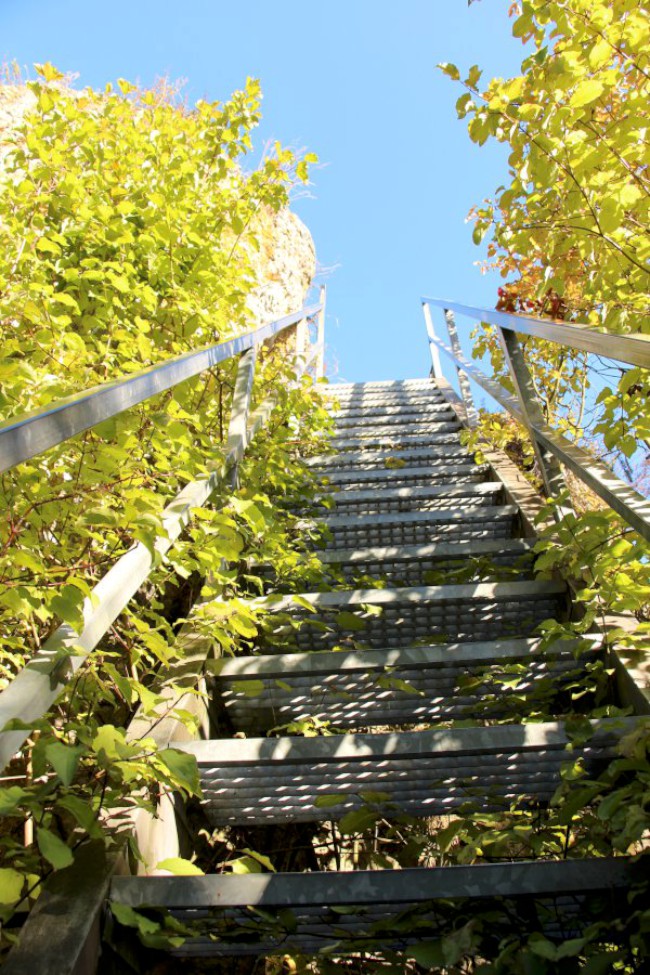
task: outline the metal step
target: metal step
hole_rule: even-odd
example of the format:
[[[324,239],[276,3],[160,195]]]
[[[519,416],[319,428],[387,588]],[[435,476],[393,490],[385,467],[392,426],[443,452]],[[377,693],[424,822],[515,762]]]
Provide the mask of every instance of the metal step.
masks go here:
[[[424,402],[410,403],[406,402],[389,404],[374,403],[365,405],[360,404],[337,408],[331,415],[335,423],[340,423],[345,421],[358,422],[370,421],[374,418],[382,422],[390,422],[391,418],[395,417],[399,418],[399,422],[404,422],[410,418],[435,420],[443,410],[448,413],[450,405],[444,400],[434,400]]]
[[[445,542],[408,546],[392,546],[327,550],[317,553],[321,562],[332,566],[350,582],[363,575],[376,578],[389,587],[411,587],[433,584],[442,580],[429,577],[434,573],[471,572],[473,576],[461,580],[468,583],[474,575],[479,581],[499,581],[500,573],[509,579],[512,571],[517,570],[519,579],[528,578],[533,571],[535,539],[489,539]]]
[[[180,958],[283,954],[289,951],[318,954],[322,949],[335,948],[337,954],[359,953],[365,946],[376,954],[378,939],[383,950],[401,950],[418,939],[417,933],[406,935],[400,922],[406,911],[415,910],[426,934],[434,931],[437,938],[454,934],[457,900],[468,917],[489,909],[496,942],[510,937],[515,928],[520,935],[542,931],[546,937],[559,942],[579,936],[587,925],[610,918],[613,906],[633,883],[643,880],[644,865],[626,857],[549,861],[528,861],[403,869],[176,877],[114,877],[109,901],[138,910],[147,907],[170,912],[182,923],[196,925],[196,934],[172,952]]]
[[[410,413],[404,414],[400,412],[387,413],[385,417],[377,416],[366,417],[362,416],[355,417],[342,416],[338,413],[333,414],[333,426],[336,431],[355,429],[361,431],[377,429],[393,429],[401,426],[427,424],[436,425],[436,424],[456,421],[456,415],[450,407],[441,404],[432,406],[421,416]]]
[[[329,446],[338,451],[359,451],[385,448],[403,450],[408,448],[431,444],[458,444],[460,425],[445,425],[446,430],[437,430],[429,428],[424,432],[405,433],[397,431],[386,434],[370,434],[366,437],[359,438],[343,437],[334,437],[328,438]]]
[[[328,455],[317,455],[303,460],[304,465],[326,474],[331,469],[345,470],[368,469],[377,467],[396,470],[402,462],[405,466],[431,466],[431,461],[436,460],[441,464],[450,464],[467,463],[471,456],[466,447],[442,444],[414,448],[373,451],[349,451],[343,456],[339,453]]]
[[[204,812],[213,826],[337,820],[364,805],[363,793],[382,794],[371,803],[381,815],[437,816],[471,808],[481,812],[507,809],[521,796],[524,806],[549,802],[560,782],[561,765],[581,759],[588,775],[597,775],[604,760],[614,757],[617,742],[636,725],[636,719],[605,719],[592,723],[593,734],[583,746],[571,741],[562,722],[447,728],[380,734],[347,734],[313,738],[297,737],[235,739],[172,742],[170,746],[195,756],[199,768]],[[324,807],[316,800],[336,795],[338,801]]]
[[[364,416],[390,414],[393,410],[406,414],[426,416],[429,407],[447,405],[447,401],[441,397],[437,397],[430,394],[423,394],[422,396],[398,397],[373,396],[364,398],[358,397],[340,401],[332,406],[331,411],[332,418],[348,418],[354,416]]]
[[[381,490],[348,490],[329,493],[325,498],[335,500],[335,509],[326,509],[332,514],[353,514],[357,515],[375,512],[387,513],[402,511],[441,509],[452,507],[499,503],[503,497],[503,484],[492,480],[478,483],[408,487],[397,487],[387,486]]]
[[[335,404],[355,399],[364,400],[375,398],[418,398],[426,396],[439,400],[444,400],[443,394],[432,380],[424,380],[420,382],[413,382],[341,384],[334,386],[323,386],[323,396]]]
[[[258,636],[257,645],[261,652],[283,652],[289,650],[322,650],[337,646],[363,646],[368,648],[401,647],[449,642],[481,641],[532,635],[541,621],[566,617],[567,590],[564,584],[542,581],[513,582],[428,586],[391,589],[369,589],[302,594],[299,598],[314,606],[314,615],[295,603],[292,596],[263,597],[252,601],[252,607],[277,613],[289,613],[304,622],[297,631],[279,621],[276,627],[270,619],[271,631]]]
[[[328,437],[326,442],[330,444],[336,450],[353,450],[357,447],[362,450],[367,450],[373,443],[386,444],[390,447],[397,443],[415,446],[419,443],[458,443],[458,432],[463,429],[460,423],[449,422],[431,423],[426,422],[406,424],[400,427],[393,427],[389,426],[383,429],[378,425],[373,429],[364,428],[361,436],[354,436],[348,431]]]
[[[329,397],[333,410],[371,406],[415,405],[430,403],[445,403],[446,401],[440,392],[431,386],[418,388],[391,391],[369,390],[344,393],[340,392],[333,396]]]
[[[418,378],[395,380],[376,380],[336,383],[331,383],[323,386],[324,395],[339,395],[341,391],[352,392],[418,389],[424,388],[431,389],[438,394],[439,390],[434,380],[428,376]]]
[[[479,465],[469,461],[464,464],[460,463],[414,466],[407,466],[396,468],[376,468],[365,470],[339,470],[333,469],[323,472],[322,476],[325,483],[340,490],[354,490],[375,484],[378,488],[410,486],[428,486],[433,483],[456,484],[463,482],[480,482],[491,476],[491,469],[487,464]]]
[[[515,713],[524,717],[521,697],[530,697],[534,709],[539,710],[543,703],[583,673],[586,659],[594,659],[598,637],[593,636],[588,644],[578,640],[557,641],[540,652],[540,638],[331,653],[332,651],[224,658],[209,663],[219,700],[235,730],[256,734],[312,717],[341,729],[380,726],[403,726],[443,721],[503,717]],[[513,685],[513,673],[519,680]]]
[[[466,506],[462,511],[452,510],[399,511],[385,514],[351,515],[327,514],[317,520],[326,526],[331,534],[326,546],[331,549],[340,548],[424,544],[446,540],[508,538],[516,533],[518,509],[511,505]]]
[[[454,419],[440,419],[433,421],[426,418],[404,418],[401,424],[388,424],[378,422],[371,426],[351,426],[340,428],[327,437],[325,441],[337,446],[350,440],[364,444],[373,437],[390,439],[392,442],[407,438],[411,439],[416,436],[441,436],[445,434],[456,434],[463,429],[462,425]]]

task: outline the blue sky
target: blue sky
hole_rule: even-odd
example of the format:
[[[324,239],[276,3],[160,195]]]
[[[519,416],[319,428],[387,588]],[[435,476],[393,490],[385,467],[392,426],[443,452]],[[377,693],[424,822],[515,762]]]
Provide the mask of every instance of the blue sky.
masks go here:
[[[316,152],[321,157],[308,198],[296,199],[294,208],[312,231],[328,295],[327,335],[329,372],[345,381],[426,376],[429,361],[419,297],[428,294],[494,307],[498,278],[482,276],[475,264],[483,253],[471,243],[471,226],[465,223],[467,211],[507,179],[507,155],[501,146],[474,147],[453,108],[461,90],[435,68],[438,61],[454,61],[462,71],[477,62],[488,76],[517,74],[524,53],[520,41],[511,37],[506,0],[481,0],[468,7],[465,0],[405,0],[389,3],[366,0],[331,0],[327,3],[202,0],[112,0],[108,4],[78,0],[0,0],[0,55],[23,65],[49,60],[62,70],[79,73],[77,86],[102,86],[120,76],[149,85],[158,75],[187,79],[186,97],[223,100],[250,75],[262,79],[264,119],[255,139],[258,156],[269,138]]]

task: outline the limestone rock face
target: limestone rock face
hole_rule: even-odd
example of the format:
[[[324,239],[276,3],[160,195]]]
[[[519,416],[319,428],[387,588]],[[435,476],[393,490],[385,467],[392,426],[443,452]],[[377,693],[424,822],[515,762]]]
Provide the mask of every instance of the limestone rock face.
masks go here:
[[[0,85],[0,165],[13,144],[16,128],[22,123],[25,113],[35,106],[36,98],[32,91],[23,85]]]
[[[261,221],[261,246],[259,251],[252,251],[251,258],[260,283],[248,298],[248,304],[257,321],[262,324],[300,309],[305,302],[306,295],[315,274],[316,261],[314,244],[310,233],[302,221],[287,208],[277,213],[268,212],[263,215]]]

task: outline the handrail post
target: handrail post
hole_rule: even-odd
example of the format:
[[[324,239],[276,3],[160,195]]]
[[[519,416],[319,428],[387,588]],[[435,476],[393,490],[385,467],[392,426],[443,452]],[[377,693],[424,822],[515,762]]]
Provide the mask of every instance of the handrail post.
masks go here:
[[[309,322],[307,317],[304,317],[297,323],[295,336],[296,342],[296,355],[299,357],[305,357],[310,340],[309,333]]]
[[[473,399],[469,378],[466,373],[460,366],[456,366],[457,377],[461,394],[465,407],[468,424],[471,427],[477,427],[478,419]],[[455,355],[459,356],[462,352],[457,332],[454,313],[449,309],[444,309],[444,313],[445,321],[452,349]]]
[[[516,333],[509,329],[497,325],[497,332],[504,354],[505,359],[521,408],[523,418],[536,454],[546,491],[549,497],[558,497],[566,488],[566,482],[559,463],[555,457],[540,441],[534,427],[545,423],[540,401],[537,394]],[[564,512],[557,511],[559,516]]]
[[[438,349],[434,342],[429,341],[429,346],[432,363],[431,375],[436,379],[444,378]],[[422,305],[428,337],[434,340],[437,338],[431,315],[430,308],[427,302],[423,300]]]
[[[326,286],[321,284],[319,298],[321,309],[318,316],[317,343],[319,350],[317,356],[315,374],[315,378],[320,380],[324,375],[325,327],[326,301]]]
[[[226,448],[228,475],[231,487],[234,491],[239,486],[238,467],[248,442],[248,421],[257,355],[257,346],[253,346],[240,356],[233,396]]]

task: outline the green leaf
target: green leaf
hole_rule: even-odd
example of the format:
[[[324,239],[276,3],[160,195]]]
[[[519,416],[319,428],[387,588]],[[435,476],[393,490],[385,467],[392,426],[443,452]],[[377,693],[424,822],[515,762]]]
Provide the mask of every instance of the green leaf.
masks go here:
[[[245,847],[242,852],[255,860],[262,866],[271,872],[275,872],[275,868],[268,856],[261,854],[254,850]]]
[[[129,906],[115,902],[110,902],[110,908],[112,913],[121,925],[137,929],[142,934],[153,934],[159,931],[161,927],[159,922],[152,920],[137,912]]]
[[[72,815],[78,824],[87,832],[92,834],[96,831],[101,833],[101,829],[97,821],[97,815],[92,803],[77,796],[68,794],[58,797],[56,803],[57,808],[63,809]]]
[[[82,610],[84,597],[76,586],[70,585],[65,585],[58,594],[51,599],[49,607],[54,614],[61,618],[62,621],[68,623],[79,631],[83,625],[83,614]]]
[[[61,742],[55,742],[46,746],[46,757],[54,769],[61,781],[65,786],[69,786],[73,780],[78,766],[79,760],[84,751],[83,746],[74,746],[66,745]]]
[[[457,99],[456,106],[455,105],[458,118],[461,119],[465,118],[469,109],[472,104],[472,97],[470,93],[466,92]]]
[[[354,833],[363,832],[373,826],[379,818],[380,814],[366,807],[362,807],[358,809],[350,811],[343,816],[339,823],[339,830],[343,835]]]
[[[615,963],[621,958],[621,952],[603,952],[592,956],[588,959],[582,969],[583,975],[607,975],[612,969]]]
[[[342,611],[336,615],[335,619],[336,625],[342,629],[357,631],[365,628],[365,622],[353,613],[348,611]]]
[[[253,624],[249,618],[244,616],[240,613],[235,613],[230,618],[229,622],[233,629],[240,635],[248,639],[253,639],[257,634],[257,627]]]
[[[412,958],[420,965],[424,968],[440,970],[445,963],[442,940],[427,941],[414,945],[408,947],[407,952],[408,956]]]
[[[532,952],[542,958],[552,961],[556,961],[558,954],[558,948],[551,942],[541,935],[532,935],[529,941],[529,947]]]
[[[48,829],[40,826],[37,830],[37,842],[42,855],[55,869],[62,869],[72,864],[74,859],[72,851],[62,840]]]
[[[50,254],[57,257],[61,252],[61,248],[58,243],[46,237],[41,237],[36,244],[36,248],[38,252],[45,255]]]
[[[319,795],[314,802],[314,806],[318,808],[331,808],[347,801],[349,795],[345,794],[333,794]]]
[[[423,696],[424,692],[403,679],[397,678],[390,676],[380,676],[377,680],[377,685],[385,689],[396,690],[409,694],[419,696]]]
[[[460,73],[457,67],[453,63],[443,62],[436,65],[439,69],[453,80],[460,81]]]
[[[125,730],[116,728],[114,725],[106,724],[99,729],[92,742],[92,747],[97,754],[99,759],[105,762],[114,761],[128,757],[132,750],[126,740]]]
[[[236,680],[229,683],[233,693],[240,694],[250,698],[255,698],[261,696],[265,690],[265,683],[261,680]]]
[[[9,816],[16,811],[22,801],[28,795],[27,791],[20,787],[16,786],[0,789],[0,816]]]
[[[512,30],[513,36],[520,38],[525,38],[530,34],[533,28],[533,23],[531,14],[528,11],[517,18],[514,23]]]
[[[359,793],[360,797],[364,803],[373,803],[375,804],[388,802],[392,799],[390,793],[378,791],[364,791]]]
[[[580,954],[587,943],[587,938],[574,938],[563,942],[558,948],[557,953],[557,961],[567,957],[573,957]]]
[[[178,857],[172,857],[160,861],[156,866],[156,870],[164,870],[179,876],[203,876],[204,872],[191,861]]]
[[[0,868],[0,904],[13,904],[20,900],[25,880],[24,875],[11,868]]]
[[[193,795],[200,796],[200,782],[197,762],[195,756],[172,748],[168,748],[159,752],[158,757],[167,767],[175,784]]]
[[[477,222],[474,227],[472,234],[472,239],[474,244],[479,245],[482,241],[485,235],[489,228],[489,225],[485,223]]]
[[[262,867],[256,858],[249,856],[243,856],[229,861],[228,865],[234,874],[239,874],[262,873]]]

